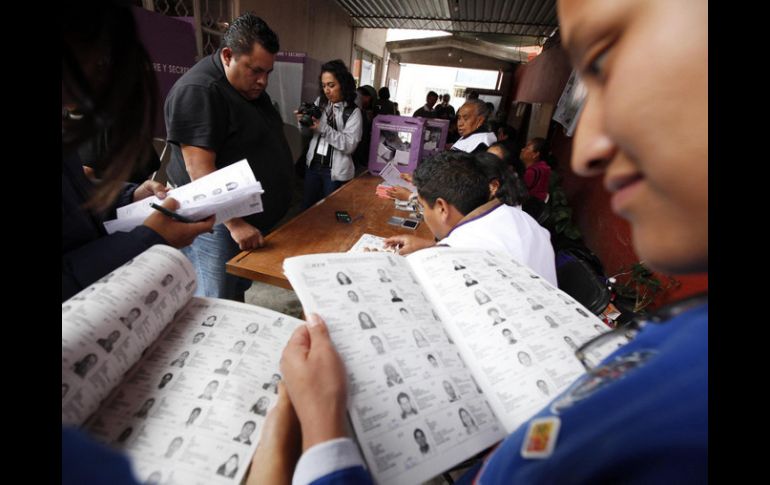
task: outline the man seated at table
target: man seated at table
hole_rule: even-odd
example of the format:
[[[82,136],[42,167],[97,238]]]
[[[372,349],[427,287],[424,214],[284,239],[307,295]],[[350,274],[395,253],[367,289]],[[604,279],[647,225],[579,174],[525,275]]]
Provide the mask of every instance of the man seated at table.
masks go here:
[[[457,112],[457,127],[460,137],[452,146],[450,150],[471,153],[477,153],[485,151],[490,146],[497,141],[496,135],[489,130],[487,123],[490,113],[486,104],[482,101],[469,99],[460,108]]]
[[[414,172],[413,181],[418,193],[417,198],[423,209],[424,220],[441,245],[464,248],[477,248],[503,252],[530,268],[556,286],[555,258],[548,231],[542,227],[518,206],[506,205],[496,197],[490,198],[490,181],[472,155],[460,152],[444,152],[424,161]],[[435,245],[435,242],[410,235],[398,235],[385,240],[386,247],[400,247],[399,254],[406,254]]]

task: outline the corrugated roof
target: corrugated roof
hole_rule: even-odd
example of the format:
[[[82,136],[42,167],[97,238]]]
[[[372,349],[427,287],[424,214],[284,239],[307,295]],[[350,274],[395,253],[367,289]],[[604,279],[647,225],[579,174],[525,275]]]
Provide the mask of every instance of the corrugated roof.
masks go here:
[[[451,32],[491,33],[530,36],[545,38],[551,35],[557,26],[557,17],[555,0],[336,0],[339,5],[348,12],[355,27],[370,28],[385,28],[439,30]]]

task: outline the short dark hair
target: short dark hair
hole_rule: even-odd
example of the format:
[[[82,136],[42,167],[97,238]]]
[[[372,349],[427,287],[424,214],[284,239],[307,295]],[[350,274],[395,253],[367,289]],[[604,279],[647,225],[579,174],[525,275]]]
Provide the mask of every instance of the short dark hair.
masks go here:
[[[488,147],[488,150],[492,148],[497,148],[502,152],[502,156],[501,160],[503,161],[505,165],[509,165],[513,163],[513,155],[519,156],[516,154],[512,153],[509,147],[506,143],[502,142],[496,142]]]
[[[249,54],[253,48],[254,43],[258,43],[271,54],[276,54],[280,49],[278,36],[275,32],[271,30],[265,21],[252,12],[246,12],[234,20],[224,33],[222,38],[221,47],[229,47],[236,55]]]
[[[432,96],[438,98],[438,94],[434,91],[433,92],[432,90],[427,93],[426,98],[427,100],[427,98]]]
[[[362,85],[355,90],[363,95],[365,95],[371,97],[375,100],[377,99],[377,93],[375,89],[370,85]]]
[[[332,74],[340,85],[343,99],[349,106],[355,102],[356,96],[356,90],[355,81],[352,75],[343,61],[339,59],[337,59],[324,63],[321,68],[321,72],[319,75],[319,102],[320,106],[324,107],[329,103],[321,86],[321,77],[324,72],[328,72]]]
[[[390,98],[390,92],[388,87],[381,87],[378,92],[378,96],[380,99],[387,100]]]
[[[499,187],[494,196],[507,205],[515,206],[523,204],[528,199],[528,193],[526,187],[513,169],[511,164],[501,159],[493,153],[485,152],[479,152],[474,155],[478,166],[482,172],[486,175],[488,183],[496,179],[499,183]],[[503,144],[496,143],[492,146],[497,146],[508,153],[508,158],[511,154]]]
[[[444,94],[443,94],[442,98],[444,101],[448,101],[452,98],[450,98],[450,94],[446,93]]]
[[[400,392],[397,396],[397,401],[401,401],[400,400],[402,397],[406,397],[409,401],[410,399],[409,395],[404,392]]]
[[[528,144],[531,144],[532,150],[540,154],[540,159],[544,160],[548,157],[549,153],[549,147],[548,143],[546,139],[540,137],[536,137],[529,140]]]
[[[489,197],[488,179],[476,164],[474,157],[464,152],[453,151],[439,153],[422,162],[413,173],[413,181],[421,198],[432,208],[439,197],[446,201],[464,215],[488,201]]]

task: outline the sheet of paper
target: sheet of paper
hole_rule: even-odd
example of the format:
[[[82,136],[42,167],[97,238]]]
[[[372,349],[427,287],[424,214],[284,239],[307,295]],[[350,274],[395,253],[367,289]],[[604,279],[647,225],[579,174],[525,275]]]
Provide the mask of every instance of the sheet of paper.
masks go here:
[[[400,177],[401,173],[392,161],[386,164],[384,168],[380,171],[379,175],[385,180],[388,185],[405,187],[412,192],[416,192],[416,189],[414,185],[404,180]]]
[[[384,242],[385,238],[368,234],[363,234],[361,237],[347,252],[351,253],[356,252],[383,252],[396,253],[396,248],[386,248]]]

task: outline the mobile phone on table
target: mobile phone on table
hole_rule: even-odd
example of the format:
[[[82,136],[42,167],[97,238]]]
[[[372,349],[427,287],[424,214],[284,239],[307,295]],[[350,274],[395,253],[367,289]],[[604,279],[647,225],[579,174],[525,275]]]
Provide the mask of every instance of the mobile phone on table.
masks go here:
[[[402,224],[401,227],[403,227],[411,230],[415,230],[419,225],[419,221],[415,219],[405,219]]]
[[[335,216],[338,222],[347,223],[351,223],[352,219],[348,212],[344,211],[335,211]]]

